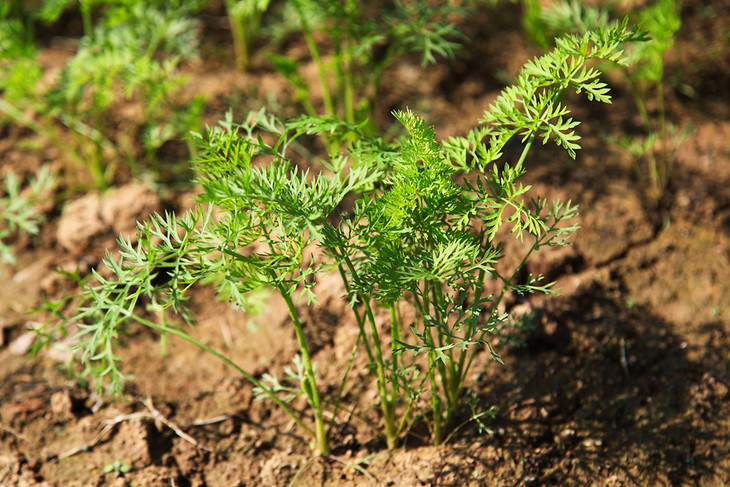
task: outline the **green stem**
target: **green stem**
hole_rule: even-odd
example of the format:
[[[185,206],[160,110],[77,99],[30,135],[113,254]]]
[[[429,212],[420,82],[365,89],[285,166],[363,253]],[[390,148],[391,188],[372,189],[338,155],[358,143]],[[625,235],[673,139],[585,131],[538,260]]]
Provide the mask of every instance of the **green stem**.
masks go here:
[[[365,331],[365,318],[358,313],[357,309],[353,306],[352,308],[358,324],[359,330],[359,334],[358,338],[362,339],[370,365],[375,364],[381,410],[383,414],[386,434],[386,441],[390,450],[398,446],[398,437],[402,429],[403,422],[396,428],[395,423],[394,406],[397,400],[397,396],[393,391],[389,400],[385,385],[385,376],[383,371],[378,370],[378,364],[383,364],[382,354],[378,353],[374,354],[372,348],[376,347],[380,351],[380,343],[377,334],[377,329],[374,330],[374,347],[371,347]],[[351,297],[351,287],[346,276],[345,271],[341,266],[338,266],[346,291],[348,297]],[[334,254],[338,256],[342,261],[345,261],[348,268],[354,271],[352,264],[344,255],[339,253],[337,249],[332,249]],[[364,302],[368,302],[364,296],[360,295],[360,300]],[[353,274],[353,280],[357,282],[357,274]],[[411,404],[409,404],[406,415],[410,410]],[[372,318],[372,310],[369,314]],[[402,336],[401,332],[396,336]],[[393,357],[395,361],[395,353]]]
[[[361,301],[364,307],[365,316],[369,324],[373,342],[374,356],[371,356],[371,364],[373,357],[375,367],[381,410],[384,416],[384,424],[386,440],[388,449],[392,449],[398,446],[397,430],[395,426],[395,405],[389,398],[387,387],[387,382],[381,344],[373,312],[370,306],[369,300],[360,294]],[[348,256],[342,256],[343,260],[352,276],[355,283],[359,285],[359,279],[358,274]]]
[[[642,96],[641,97],[640,89],[636,81],[632,76],[628,76],[633,96],[643,124],[645,129],[647,133],[651,133],[651,124],[647,109]]]
[[[277,288],[284,299],[293,322],[305,373],[305,379],[302,386],[308,398],[314,412],[315,426],[315,434],[316,450],[322,455],[327,455],[329,452],[329,443],[326,430],[324,424],[324,420],[319,393],[313,368],[306,341],[298,315],[289,291],[282,285],[277,285]]]
[[[667,145],[667,133],[666,116],[664,95],[663,72],[663,66],[660,75],[660,80],[657,84],[657,95],[659,122],[659,130],[661,141],[661,151],[657,176],[659,184],[657,197],[657,201],[662,198],[662,194],[668,182],[669,176],[669,159]]]
[[[432,372],[430,375],[431,397],[431,404],[433,415],[432,444],[437,445],[441,444],[442,430],[442,402],[440,397],[436,380],[436,375],[434,372],[435,366],[435,362],[433,362],[439,358],[434,358],[434,352],[429,352],[428,356],[430,368]]]
[[[354,98],[354,84],[352,72],[353,68],[353,57],[352,48],[349,42],[347,42],[343,54],[343,86],[344,112],[345,120],[349,123],[356,124],[356,120],[354,106],[355,103]]]
[[[229,14],[229,23],[232,34],[236,69],[240,71],[246,71],[249,64],[249,46],[244,24],[244,18],[239,17],[235,17]]]
[[[536,242],[532,245],[513,272],[511,276],[508,280],[504,281],[504,285],[496,301],[493,302],[492,306],[487,322],[493,319],[504,296],[513,281],[532,253],[540,246],[536,236]],[[464,380],[467,375],[475,356],[475,353],[470,353],[465,365],[464,357],[468,354],[461,354],[459,366],[459,391],[463,386]],[[524,147],[518,162],[515,168],[521,168],[526,157],[536,136],[534,132],[532,133]],[[482,332],[480,339],[482,339],[485,332]],[[483,278],[484,274],[483,271],[481,277]],[[484,247],[487,247],[486,242]]]
[[[336,419],[339,410],[340,404],[349,374],[352,365],[356,356],[357,351],[362,335],[358,334],[355,344],[353,346],[352,351],[344,372],[342,380],[338,389],[338,392],[334,403],[332,415],[333,419],[332,422],[327,430],[327,437],[329,438]]]
[[[91,6],[92,0],[80,0],[80,11],[81,11],[84,35],[90,39],[92,38],[93,30],[93,26],[91,12]]]
[[[57,116],[61,123],[83,138],[77,138],[77,145],[81,148],[90,146],[83,141],[91,141],[91,148],[85,156],[84,161],[87,169],[91,175],[97,188],[104,189],[108,187],[107,169],[105,169],[105,162],[104,151],[105,149],[115,153],[120,158],[119,152],[112,142],[107,139],[98,128],[83,122],[77,118],[63,113]],[[102,116],[93,113],[92,122]],[[109,174],[113,172],[113,168],[110,166]],[[99,126],[102,124],[94,124]]]
[[[429,361],[432,371],[437,371],[441,380],[442,390],[440,390],[436,381],[436,374],[433,373],[430,381],[431,389],[431,398],[433,414],[433,433],[432,444],[437,445],[441,444],[444,428],[448,426],[443,420],[443,401],[440,394],[449,394],[449,378],[447,366],[435,351],[429,351]],[[447,326],[441,311],[443,303],[443,299],[439,283],[435,282],[431,282],[428,286],[431,290],[433,297],[431,308],[433,309],[433,315],[432,325],[429,327],[427,336],[430,341],[430,345],[432,348],[444,346],[444,334],[439,331],[440,326]],[[437,332],[438,344],[433,336],[433,331],[435,327],[437,328]],[[449,349],[448,353],[449,359],[453,358]],[[451,402],[449,397],[446,397],[447,405]],[[437,326],[432,326],[435,322]]]
[[[400,331],[400,323],[397,315],[395,302],[390,305],[391,342],[391,376],[392,378],[391,387],[390,404],[396,404],[399,394],[398,373],[398,353],[397,353],[399,345],[402,341],[402,337]]]
[[[327,72],[318,49],[305,15],[301,8],[300,2],[295,0],[293,3],[298,14],[302,27],[303,34],[313,60],[317,66],[319,79],[322,91],[323,99],[325,110],[328,115],[336,116],[327,78]]]
[[[364,318],[360,314],[354,305],[352,309],[359,327],[359,334],[363,341],[370,364],[375,363],[375,358],[368,340],[367,341],[365,329]],[[338,266],[344,286],[345,286],[348,299],[351,295],[351,287],[349,283],[344,270],[341,265]]]
[[[518,161],[514,168],[521,169],[528,153],[536,137],[537,130],[535,130],[530,136],[524,146],[522,152]]]

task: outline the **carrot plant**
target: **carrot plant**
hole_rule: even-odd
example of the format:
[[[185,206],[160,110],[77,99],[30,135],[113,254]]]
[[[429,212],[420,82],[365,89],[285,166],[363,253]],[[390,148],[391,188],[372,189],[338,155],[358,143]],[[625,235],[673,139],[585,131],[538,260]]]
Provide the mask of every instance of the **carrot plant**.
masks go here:
[[[187,340],[231,365],[254,385],[258,394],[274,401],[311,437],[314,450],[327,455],[350,366],[345,368],[336,397],[325,396],[302,325],[301,307],[316,305],[315,283],[324,273],[336,272],[342,280],[346,300],[359,329],[357,353],[364,358],[376,386],[383,434],[388,448],[395,448],[417,420],[427,422],[433,444],[444,442],[463,410],[474,358],[485,350],[499,361],[489,339],[508,319],[499,309],[506,293],[554,293],[553,284],[531,275],[524,283],[516,278],[527,260],[544,247],[564,245],[575,227],[576,207],[570,203],[549,202],[538,196],[528,197],[529,188],[518,181],[526,172],[527,153],[541,142],[552,141],[574,156],[578,146],[577,124],[560,100],[565,89],[585,94],[591,101],[611,102],[598,70],[586,65],[595,59],[623,63],[621,45],[636,35],[623,22],[608,29],[560,39],[555,50],[526,64],[514,85],[505,90],[466,136],[440,141],[422,118],[407,110],[394,113],[407,135],[393,143],[365,134],[361,125],[306,115],[284,123],[260,110],[237,124],[230,115],[217,126],[193,137],[199,147],[199,205],[182,215],[157,215],[140,225],[136,243],[121,238],[118,257],[106,257],[107,277],[94,271],[94,281],[83,288],[81,303],[64,321],[78,326],[76,352],[84,371],[96,377],[98,386],[120,391],[124,378],[114,348],[127,323],[135,322],[158,331],[163,337],[174,336]],[[214,284],[218,294],[246,310],[252,293],[263,286],[275,290],[286,303],[299,353],[283,379],[267,373],[261,379],[238,367],[233,360],[190,336],[179,323],[194,319],[185,301],[193,285]],[[292,162],[297,139],[306,135],[335,134],[342,137],[356,135],[348,150],[332,155],[318,174],[301,169]],[[514,268],[503,266],[507,237],[528,242],[522,255],[509,256]],[[523,153],[515,160],[504,160],[502,149],[513,136],[523,140]],[[299,414],[287,401],[303,393],[310,407],[308,414]],[[357,198],[353,205],[343,206],[347,196]],[[376,310],[386,308],[387,318]]]

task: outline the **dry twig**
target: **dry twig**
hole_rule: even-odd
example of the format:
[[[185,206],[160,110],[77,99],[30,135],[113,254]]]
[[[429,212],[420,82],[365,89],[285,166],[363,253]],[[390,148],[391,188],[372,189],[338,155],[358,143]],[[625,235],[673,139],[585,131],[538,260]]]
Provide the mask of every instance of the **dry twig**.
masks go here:
[[[160,411],[155,408],[151,398],[149,397],[140,402],[150,411],[154,419],[160,422],[169,428],[181,438],[195,446],[195,447],[205,451],[212,452],[209,448],[203,446],[191,436],[184,431],[175,423],[168,419],[160,413]]]

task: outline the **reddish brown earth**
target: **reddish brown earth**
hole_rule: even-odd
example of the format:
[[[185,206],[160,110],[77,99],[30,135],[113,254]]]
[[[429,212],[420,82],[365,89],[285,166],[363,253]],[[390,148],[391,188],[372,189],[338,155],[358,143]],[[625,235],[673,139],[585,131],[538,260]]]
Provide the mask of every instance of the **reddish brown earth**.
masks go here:
[[[627,157],[601,137],[635,131],[637,114],[628,92],[618,85],[613,106],[585,106],[576,99],[583,148],[575,162],[551,147],[533,152],[526,178],[536,193],[580,203],[580,228],[571,247],[535,257],[529,268],[557,281],[564,295],[547,299],[538,295],[509,305],[516,311],[533,311],[535,328],[523,335],[524,345],[502,347],[503,367],[484,354],[475,370],[475,392],[482,407],[495,406],[496,415],[486,421],[491,433],[482,433],[470,422],[439,447],[428,446],[414,436],[393,452],[385,450],[378,431],[355,419],[333,430],[334,459],[313,458],[307,442],[285,416],[270,403],[252,401],[251,386],[227,366],[186,343],[173,342],[163,358],[153,333],[138,329],[121,353],[127,371],[134,374],[125,400],[96,396],[87,384],[64,373],[65,352],[52,348],[31,359],[24,356],[28,326],[45,317],[26,313],[46,297],[58,297],[74,288],[51,270],[95,267],[118,233],[127,231],[152,211],[190,206],[189,194],[120,183],[108,193],[79,195],[44,206],[47,221],[38,237],[16,237],[17,265],[0,268],[0,486],[184,486],[305,485],[352,486],[543,485],[677,485],[722,486],[730,482],[730,101],[729,12],[723,2],[686,2],[681,42],[670,61],[669,116],[676,124],[691,123],[694,129],[679,151],[666,204],[661,211],[645,211]],[[465,133],[503,86],[497,73],[515,74],[524,61],[538,53],[521,34],[518,12],[510,7],[473,16],[463,25],[470,41],[457,60],[422,69],[414,58],[391,69],[384,81],[380,126],[389,125],[388,110],[408,105],[428,118],[442,137]],[[281,369],[296,353],[295,337],[283,304],[272,295],[259,315],[245,316],[213,298],[209,289],[195,293],[194,305],[199,321],[192,334],[256,374]],[[239,114],[264,102],[248,98],[252,85],[271,92],[287,110],[294,110],[289,93],[265,61],[251,74],[234,73],[226,56],[189,66],[192,89],[212,94],[206,117],[211,124],[235,101]],[[358,329],[337,298],[342,294],[334,279],[318,285],[321,306],[305,313],[323,385],[335,387]],[[60,164],[58,155],[21,126],[0,126],[0,177],[9,169],[27,175],[42,164]],[[228,40],[211,35],[206,45],[210,52],[220,52]],[[131,468],[121,476],[103,470],[116,461]],[[703,3],[714,3],[719,16],[707,18],[701,15]],[[366,398],[370,374],[357,373]],[[367,476],[351,467],[355,462],[368,471]],[[708,60],[709,45],[721,48]]]

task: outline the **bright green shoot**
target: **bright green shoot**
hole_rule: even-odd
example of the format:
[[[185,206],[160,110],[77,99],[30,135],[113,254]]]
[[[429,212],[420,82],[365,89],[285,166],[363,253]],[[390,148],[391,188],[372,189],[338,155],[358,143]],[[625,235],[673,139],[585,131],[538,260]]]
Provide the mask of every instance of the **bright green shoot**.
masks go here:
[[[586,65],[592,60],[622,61],[620,46],[636,34],[623,23],[604,31],[561,39],[556,50],[527,64],[512,87],[506,89],[485,114],[481,125],[462,137],[440,143],[433,128],[409,110],[394,113],[408,135],[393,144],[365,135],[359,126],[326,118],[305,116],[284,124],[263,111],[250,114],[244,123],[235,123],[230,115],[221,124],[193,137],[199,145],[200,205],[182,216],[160,215],[141,225],[137,244],[120,239],[120,258],[107,257],[111,279],[95,273],[96,284],[84,288],[81,307],[67,320],[79,326],[77,352],[86,371],[118,392],[123,378],[114,347],[125,324],[135,322],[159,331],[162,336],[177,336],[203,348],[235,368],[255,386],[258,395],[274,400],[311,438],[314,450],[324,455],[331,450],[330,430],[348,383],[347,372],[343,373],[336,397],[324,397],[300,318],[301,307],[317,305],[314,285],[324,272],[338,272],[360,336],[354,353],[363,355],[376,385],[386,447],[396,448],[415,422],[426,421],[434,445],[446,440],[466,411],[470,372],[477,355],[486,351],[499,360],[489,338],[505,324],[508,317],[498,311],[506,293],[553,293],[552,283],[543,283],[538,275],[518,283],[517,276],[524,263],[543,247],[564,245],[575,227],[576,206],[528,196],[529,188],[518,181],[526,171],[526,156],[538,140],[553,141],[573,156],[578,147],[577,123],[560,101],[563,90],[570,89],[598,102],[611,102],[598,71]],[[246,309],[251,292],[266,286],[283,296],[300,353],[283,379],[268,374],[260,381],[220,353],[194,339],[169,319],[193,320],[185,301],[191,286],[213,282],[219,295]],[[357,136],[349,151],[332,156],[319,174],[299,169],[291,162],[297,137],[324,133]],[[520,263],[513,269],[501,265],[507,237],[527,242],[523,254],[508,260]],[[508,139],[517,136],[525,143],[519,159],[496,164]],[[287,402],[302,393],[309,403],[309,414],[299,415]],[[348,194],[359,197],[345,214],[340,209]],[[333,404],[332,424],[327,425],[325,409]],[[378,307],[388,309],[387,319],[377,312]]]

